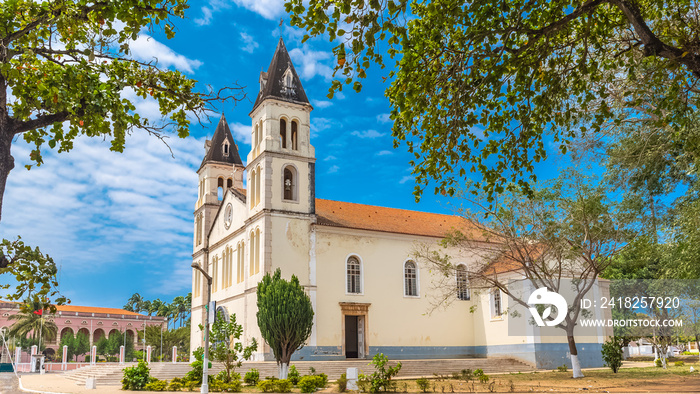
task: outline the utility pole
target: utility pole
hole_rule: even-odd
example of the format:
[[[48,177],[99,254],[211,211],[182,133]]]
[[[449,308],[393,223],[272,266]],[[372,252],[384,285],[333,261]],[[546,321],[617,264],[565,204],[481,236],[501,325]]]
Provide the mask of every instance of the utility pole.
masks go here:
[[[204,355],[203,366],[203,376],[201,389],[201,393],[208,393],[208,374],[209,352],[209,312],[207,308],[205,315],[204,333],[205,337]],[[206,301],[204,305],[208,308],[211,298],[211,294],[212,278],[198,263],[192,263],[192,268],[194,268],[201,272],[207,280],[207,297]]]

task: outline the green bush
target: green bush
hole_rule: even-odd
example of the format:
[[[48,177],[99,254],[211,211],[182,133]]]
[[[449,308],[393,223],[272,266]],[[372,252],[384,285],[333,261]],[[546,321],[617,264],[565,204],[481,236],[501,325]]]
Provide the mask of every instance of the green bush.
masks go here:
[[[287,379],[291,381],[293,385],[297,385],[298,384],[301,377],[297,369],[294,365],[291,365],[288,372]],[[315,374],[315,369],[314,372]]]
[[[182,383],[178,381],[175,381],[175,379],[180,379],[178,378],[174,378],[170,383],[168,386],[168,391],[179,391],[184,387]]]
[[[224,391],[229,392],[241,392],[242,390],[242,383],[240,379],[232,379],[229,383],[224,386]]]
[[[423,393],[427,393],[430,385],[429,380],[423,377],[421,378],[416,380],[416,382],[418,386]]]
[[[144,390],[149,391],[165,391],[168,386],[168,384],[167,380],[159,380],[155,379],[144,386]]]
[[[265,393],[269,393],[274,392],[275,388],[274,381],[272,380],[262,380],[257,383],[257,386],[261,391]]]
[[[677,361],[673,364],[676,366],[683,366],[685,365],[684,361]]]
[[[132,367],[128,367],[124,369],[124,373],[122,381],[122,390],[141,390],[149,383],[150,379],[149,369],[145,362],[141,361],[137,365]]]
[[[247,385],[251,385],[253,386],[257,385],[257,384],[260,379],[259,371],[256,369],[251,369],[250,371],[245,373],[244,380]]]
[[[563,365],[557,367],[557,371],[560,372],[566,372],[568,371],[568,367],[564,364],[561,364]]]
[[[489,376],[484,373],[482,369],[476,369],[473,374],[479,381],[479,382],[484,383],[488,382],[489,378]]]
[[[316,391],[317,387],[317,376],[309,375],[311,376],[305,376],[300,379],[298,383],[298,387],[299,387],[302,393],[312,393]]]
[[[658,358],[660,359],[656,359],[655,362],[656,367],[662,367],[663,365],[662,359]]]
[[[293,386],[292,382],[286,379],[279,379],[274,382],[275,392],[282,393],[290,393],[292,390]]]
[[[613,373],[617,373],[622,364],[623,360],[623,350],[624,342],[622,338],[614,337],[610,337],[602,346],[601,353],[605,365],[609,367],[613,372]]]
[[[191,391],[195,391],[201,386],[201,382],[193,381],[188,381],[187,386],[188,390]],[[200,378],[201,380],[201,375]]]
[[[365,378],[369,383],[369,391],[373,393],[389,391],[394,389],[394,385],[391,381],[392,377],[396,376],[399,372],[402,365],[400,362],[394,367],[386,367],[389,360],[388,357],[381,353],[374,355],[371,364],[375,366],[375,372]]]
[[[345,392],[347,389],[347,381],[346,373],[342,373],[340,377],[336,382],[338,384],[339,392]]]

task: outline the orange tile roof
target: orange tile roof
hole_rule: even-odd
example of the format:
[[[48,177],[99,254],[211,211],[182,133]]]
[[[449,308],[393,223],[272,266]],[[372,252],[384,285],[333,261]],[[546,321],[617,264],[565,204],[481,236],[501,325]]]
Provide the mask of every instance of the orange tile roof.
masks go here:
[[[146,316],[141,314],[117,308],[95,307],[88,306],[66,305],[56,306],[57,311],[66,312],[94,313],[127,315],[138,316]],[[0,302],[4,303],[17,304],[21,304],[18,302],[4,300],[0,300]]]
[[[321,225],[404,234],[435,237],[444,237],[448,231],[455,229],[474,234],[474,228],[468,220],[458,216],[382,207],[321,199],[316,199],[316,207],[317,223]]]
[[[61,306],[57,306],[57,310],[63,312],[72,312],[95,313],[109,314],[132,315],[142,315],[138,313],[116,308],[96,307],[85,306],[69,305],[65,305]]]

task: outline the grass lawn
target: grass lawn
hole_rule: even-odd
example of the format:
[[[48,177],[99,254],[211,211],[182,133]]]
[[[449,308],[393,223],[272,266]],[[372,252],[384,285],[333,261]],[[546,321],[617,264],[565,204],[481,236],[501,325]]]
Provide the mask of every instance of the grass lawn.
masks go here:
[[[470,392],[588,392],[592,393],[617,392],[648,392],[657,393],[680,392],[700,392],[700,364],[686,362],[686,366],[678,367],[672,365],[666,370],[655,367],[625,368],[620,370],[615,375],[610,369],[605,369],[584,371],[585,378],[573,379],[571,371],[565,372],[540,372],[491,375],[488,383],[470,382],[448,378],[441,378],[429,377],[430,387],[428,392],[435,393]],[[415,380],[398,380],[397,392],[421,393]],[[332,383],[323,392],[338,392],[337,385]],[[695,367],[696,372],[689,373],[689,366]]]

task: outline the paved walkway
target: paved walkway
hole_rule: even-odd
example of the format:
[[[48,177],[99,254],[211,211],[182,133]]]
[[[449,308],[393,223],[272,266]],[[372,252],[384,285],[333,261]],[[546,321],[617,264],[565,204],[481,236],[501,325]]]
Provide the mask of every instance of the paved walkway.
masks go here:
[[[10,372],[2,372],[0,375],[0,394],[18,394],[23,393],[19,390],[18,385],[19,383],[17,378],[14,373]]]

